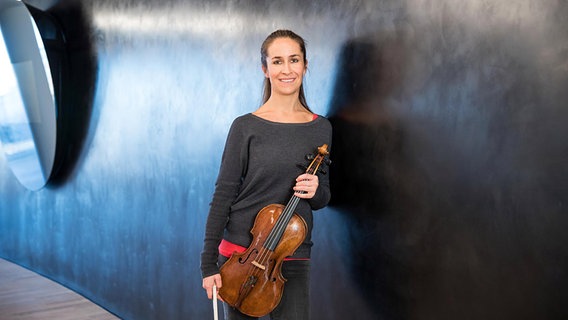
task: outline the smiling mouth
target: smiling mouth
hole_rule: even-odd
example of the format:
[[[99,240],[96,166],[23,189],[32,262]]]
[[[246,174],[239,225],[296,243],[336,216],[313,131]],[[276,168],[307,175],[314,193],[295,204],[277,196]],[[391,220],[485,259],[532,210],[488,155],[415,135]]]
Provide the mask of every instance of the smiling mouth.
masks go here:
[[[290,83],[294,82],[295,79],[280,79],[281,82]]]

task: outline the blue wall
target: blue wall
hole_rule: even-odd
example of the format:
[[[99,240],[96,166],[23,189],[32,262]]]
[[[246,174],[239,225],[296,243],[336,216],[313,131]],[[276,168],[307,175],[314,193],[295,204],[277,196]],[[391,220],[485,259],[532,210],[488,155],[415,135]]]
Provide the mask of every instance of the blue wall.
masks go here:
[[[291,28],[307,39],[309,70],[305,81],[309,105],[316,112],[330,117],[334,125],[331,174],[333,191],[333,205],[316,213],[312,283],[313,319],[344,319],[357,314],[359,319],[558,319],[567,317],[568,223],[568,139],[568,90],[568,3],[560,1],[420,1],[348,1],[44,1],[26,1],[50,12],[72,33],[80,24],[88,34],[73,34],[70,60],[86,51],[93,53],[95,71],[75,74],[77,110],[68,110],[69,154],[52,185],[37,192],[26,191],[12,175],[4,158],[0,157],[0,256],[55,279],[125,319],[203,319],[211,317],[210,304],[201,288],[199,261],[204,224],[228,127],[235,116],[254,110],[260,103],[262,77],[258,52],[263,38],[276,28]]]

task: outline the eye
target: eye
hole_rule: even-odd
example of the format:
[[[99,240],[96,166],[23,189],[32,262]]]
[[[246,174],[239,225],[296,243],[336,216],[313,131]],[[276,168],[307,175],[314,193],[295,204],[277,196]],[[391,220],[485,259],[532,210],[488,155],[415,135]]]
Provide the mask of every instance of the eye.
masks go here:
[[[277,65],[283,64],[282,63],[282,61],[280,60],[273,60],[272,64]]]
[[[293,63],[298,63],[300,60],[297,58],[292,58],[291,61]]]

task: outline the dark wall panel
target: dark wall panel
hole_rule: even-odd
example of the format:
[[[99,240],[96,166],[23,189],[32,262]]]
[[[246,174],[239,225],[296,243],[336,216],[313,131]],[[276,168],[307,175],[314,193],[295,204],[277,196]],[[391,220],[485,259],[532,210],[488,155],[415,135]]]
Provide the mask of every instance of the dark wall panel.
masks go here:
[[[233,118],[259,106],[262,78],[258,51],[263,38],[276,28],[292,28],[308,40],[309,71],[305,79],[308,102],[315,112],[329,116],[334,126],[331,174],[333,194],[332,205],[316,213],[312,284],[312,318],[318,319],[446,319],[563,319],[567,317],[568,219],[566,206],[568,198],[568,108],[568,4],[564,1],[427,1],[417,0],[395,1],[112,1],[32,0],[26,2],[51,12],[73,36],[69,56],[86,77],[74,79],[81,97],[71,97],[78,109],[66,108],[69,151],[53,184],[37,193],[24,190],[12,175],[4,158],[0,157],[0,255],[59,281],[126,319],[206,319],[213,314],[200,284],[199,261],[204,224],[227,130]],[[94,57],[87,66],[77,63],[84,56]]]

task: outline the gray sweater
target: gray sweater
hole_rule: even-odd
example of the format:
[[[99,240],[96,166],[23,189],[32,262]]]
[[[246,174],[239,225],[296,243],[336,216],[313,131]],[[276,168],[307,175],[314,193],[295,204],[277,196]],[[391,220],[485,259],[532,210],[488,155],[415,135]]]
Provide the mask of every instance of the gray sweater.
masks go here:
[[[217,263],[219,253],[218,247],[222,239],[247,248],[252,240],[251,229],[257,214],[263,207],[272,204],[286,204],[292,196],[296,177],[306,171],[297,165],[307,166],[309,162],[304,156],[317,153],[317,147],[326,144],[331,148],[332,129],[328,120],[320,116],[311,122],[303,123],[279,123],[266,120],[249,113],[235,119],[230,129],[226,143],[205,229],[204,249],[201,255],[201,266],[202,276],[206,277],[220,272]],[[313,224],[312,210],[323,208],[330,200],[329,175],[318,174],[319,186],[314,197],[308,200],[301,200],[295,211],[307,222],[308,230],[304,243],[294,253],[293,258],[309,258],[311,246],[311,232]]]

